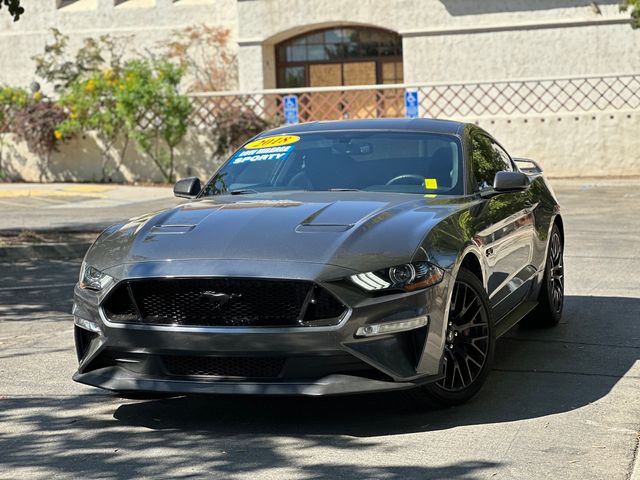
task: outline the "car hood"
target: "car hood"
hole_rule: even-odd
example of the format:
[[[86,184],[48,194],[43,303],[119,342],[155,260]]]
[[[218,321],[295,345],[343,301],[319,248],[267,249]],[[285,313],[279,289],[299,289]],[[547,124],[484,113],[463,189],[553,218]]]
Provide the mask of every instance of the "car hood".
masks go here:
[[[97,268],[104,270],[114,266],[139,262],[202,260],[296,262],[332,265],[356,271],[366,271],[411,261],[428,230],[467,201],[462,197],[446,197],[426,198],[422,195],[360,192],[290,192],[278,194],[258,194],[239,196],[222,196],[190,202],[171,209],[146,215],[109,227],[96,241],[87,254],[86,261]]]

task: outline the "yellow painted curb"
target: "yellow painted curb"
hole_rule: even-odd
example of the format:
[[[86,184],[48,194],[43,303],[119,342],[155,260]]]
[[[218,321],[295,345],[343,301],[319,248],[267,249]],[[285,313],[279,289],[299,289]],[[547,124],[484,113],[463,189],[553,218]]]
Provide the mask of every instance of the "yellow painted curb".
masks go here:
[[[0,198],[25,197],[83,197],[106,198],[108,196],[96,192],[86,191],[80,191],[48,190],[10,189],[12,190],[0,190]]]
[[[114,189],[114,187],[100,185],[82,184],[77,185],[67,186],[61,189],[66,192],[75,192],[96,193],[109,191]]]

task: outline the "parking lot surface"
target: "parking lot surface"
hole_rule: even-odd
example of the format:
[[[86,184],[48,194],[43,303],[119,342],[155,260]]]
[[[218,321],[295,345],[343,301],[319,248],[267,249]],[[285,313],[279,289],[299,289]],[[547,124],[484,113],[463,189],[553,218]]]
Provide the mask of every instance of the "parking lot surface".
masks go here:
[[[46,184],[0,183],[0,234],[25,230],[88,231],[99,231],[114,221],[139,215],[143,213],[173,206],[180,201],[172,196],[171,187],[155,186],[135,186],[112,184],[88,184],[54,183]]]
[[[73,347],[70,299],[80,260],[39,260],[0,264],[0,412],[0,479],[31,478],[134,478],[309,479],[592,479],[627,480],[631,476],[640,430],[640,193],[637,182],[557,182],[556,190],[563,205],[566,231],[566,302],[563,323],[552,329],[516,328],[497,343],[495,368],[481,393],[468,405],[445,409],[415,409],[402,394],[323,398],[182,398],[148,401],[125,400],[70,381],[76,365]]]

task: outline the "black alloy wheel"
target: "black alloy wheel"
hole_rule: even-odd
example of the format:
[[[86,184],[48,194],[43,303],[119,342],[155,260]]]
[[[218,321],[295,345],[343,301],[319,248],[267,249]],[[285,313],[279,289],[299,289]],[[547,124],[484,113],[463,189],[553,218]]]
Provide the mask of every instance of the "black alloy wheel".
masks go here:
[[[488,296],[481,281],[469,270],[461,268],[455,281],[450,304],[442,363],[442,378],[435,382],[410,390],[408,394],[421,404],[457,405],[467,401],[477,394],[486,378],[493,362],[495,341],[494,322]]]
[[[550,234],[544,274],[538,298],[538,305],[527,317],[525,323],[530,326],[537,327],[548,327],[557,325],[561,320],[564,304],[564,286],[565,282],[564,273],[564,264],[563,255],[564,247],[561,232],[557,225],[554,225]]]
[[[554,312],[561,313],[563,308],[564,296],[564,268],[562,242],[558,231],[553,231],[549,248],[550,273],[548,278],[549,284],[549,290],[551,293],[551,306]]]
[[[473,383],[483,370],[489,351],[489,339],[488,316],[478,293],[461,279],[455,282],[450,308],[443,362],[444,366],[444,378],[436,383],[444,390],[454,392],[463,390]]]

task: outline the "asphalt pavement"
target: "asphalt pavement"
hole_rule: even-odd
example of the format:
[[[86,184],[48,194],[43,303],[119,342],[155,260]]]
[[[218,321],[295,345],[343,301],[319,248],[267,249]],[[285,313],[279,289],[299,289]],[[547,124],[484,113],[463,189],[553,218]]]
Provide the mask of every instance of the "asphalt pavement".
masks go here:
[[[174,197],[170,186],[135,186],[112,184],[82,184],[62,183],[42,184],[0,184],[0,235],[25,231],[100,231],[111,223],[145,213],[174,206],[183,201]]]
[[[334,398],[183,398],[149,401],[122,400],[107,393],[71,382],[76,363],[73,348],[70,296],[80,260],[31,260],[0,265],[0,479],[101,478],[344,479],[589,479],[624,480],[631,478],[640,432],[640,193],[638,181],[556,181],[556,189],[564,209],[566,233],[566,299],[564,320],[554,329],[517,328],[498,342],[495,367],[479,396],[467,405],[445,409],[416,409],[400,394],[371,395]],[[147,207],[170,201],[164,198],[141,206]],[[100,220],[110,216],[102,210]],[[69,223],[62,214],[59,223]]]

